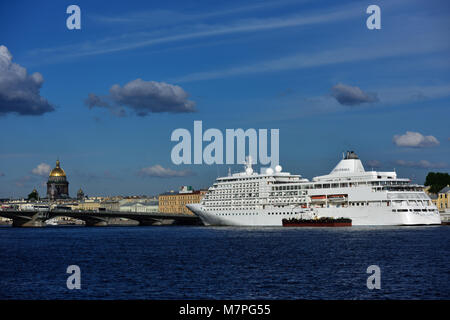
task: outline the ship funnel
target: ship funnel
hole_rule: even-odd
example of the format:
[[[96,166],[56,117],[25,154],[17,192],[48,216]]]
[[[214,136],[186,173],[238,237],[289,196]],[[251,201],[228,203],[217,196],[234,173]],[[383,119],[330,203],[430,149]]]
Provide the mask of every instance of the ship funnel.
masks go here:
[[[365,172],[365,170],[360,159],[358,158],[357,154],[353,151],[347,151],[345,156],[337,165],[332,171],[331,174],[351,173],[358,172]]]
[[[353,151],[348,151],[347,150],[346,155],[344,159],[359,159],[355,152]]]

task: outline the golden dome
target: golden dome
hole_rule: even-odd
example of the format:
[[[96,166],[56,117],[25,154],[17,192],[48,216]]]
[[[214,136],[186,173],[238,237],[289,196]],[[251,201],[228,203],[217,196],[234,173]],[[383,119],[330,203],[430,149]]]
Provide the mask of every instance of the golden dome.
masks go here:
[[[60,166],[60,162],[58,159],[56,162],[56,167],[51,171],[49,176],[52,177],[65,177],[66,175],[64,171]]]

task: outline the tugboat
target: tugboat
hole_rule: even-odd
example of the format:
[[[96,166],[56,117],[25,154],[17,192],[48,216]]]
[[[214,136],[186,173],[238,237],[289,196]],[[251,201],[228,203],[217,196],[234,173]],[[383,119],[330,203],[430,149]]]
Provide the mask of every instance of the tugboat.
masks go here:
[[[289,219],[283,219],[282,222],[283,227],[348,227],[352,226],[352,220],[348,218],[337,218],[337,219],[329,217],[321,217],[323,218],[311,219],[297,219],[293,218]]]

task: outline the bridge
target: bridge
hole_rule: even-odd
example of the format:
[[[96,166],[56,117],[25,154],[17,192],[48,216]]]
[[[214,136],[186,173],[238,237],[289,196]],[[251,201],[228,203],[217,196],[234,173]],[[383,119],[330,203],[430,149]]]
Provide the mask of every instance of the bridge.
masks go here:
[[[0,217],[12,219],[13,223],[13,227],[42,227],[46,225],[44,221],[57,217],[68,217],[84,221],[87,226],[105,226],[112,225],[112,221],[116,221],[121,218],[137,221],[139,225],[200,225],[202,224],[199,218],[193,215],[185,214],[176,214],[156,212],[149,213],[141,212],[102,211],[83,211],[61,210],[45,210],[41,211],[31,210],[8,210],[0,211]]]

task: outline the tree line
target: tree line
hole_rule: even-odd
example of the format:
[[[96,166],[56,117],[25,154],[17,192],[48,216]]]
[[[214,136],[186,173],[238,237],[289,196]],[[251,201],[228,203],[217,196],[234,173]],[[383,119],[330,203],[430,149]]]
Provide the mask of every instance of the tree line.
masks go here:
[[[426,178],[424,186],[430,186],[429,192],[437,194],[441,189],[442,189],[448,185],[450,185],[450,175],[447,173],[433,172],[429,172]]]

